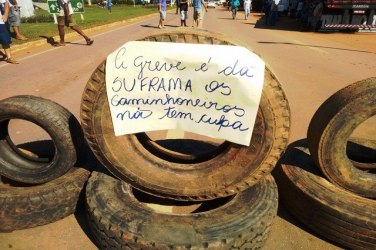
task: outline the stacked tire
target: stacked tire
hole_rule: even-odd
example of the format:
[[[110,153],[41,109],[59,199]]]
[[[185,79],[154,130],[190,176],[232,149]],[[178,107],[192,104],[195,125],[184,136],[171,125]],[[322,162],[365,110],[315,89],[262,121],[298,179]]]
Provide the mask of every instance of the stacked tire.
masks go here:
[[[81,156],[84,140],[82,131],[78,121],[68,110],[53,101],[39,97],[23,95],[11,97],[0,101],[0,209],[0,232],[6,232],[48,224],[63,218],[71,214],[75,211],[79,196],[91,172],[80,166],[78,160]],[[16,145],[10,131],[10,125],[13,120],[18,120],[31,123],[38,126],[50,136],[51,140],[29,142],[21,145]]]
[[[306,141],[302,141],[291,144],[281,161],[276,170],[278,186],[284,204],[297,218],[317,233],[347,248],[354,249],[375,249],[376,243],[376,176],[374,171],[376,167],[376,141],[369,138],[356,138],[352,137],[354,131],[362,124],[375,118],[376,112],[376,78],[374,77],[350,85],[336,92],[321,105],[314,115],[309,126]]]
[[[290,113],[287,100],[280,84],[270,71],[266,69],[263,92],[250,146],[246,147],[229,142],[214,145],[210,142],[190,140],[176,140],[154,141],[145,133],[141,133],[116,137],[113,131],[105,85],[105,61],[94,72],[86,85],[81,102],[81,121],[86,139],[95,155],[107,169],[96,170],[89,179],[86,191],[87,212],[92,230],[101,249],[252,249],[261,248],[268,236],[273,219],[276,215],[278,202],[278,192],[273,178],[270,174],[288,142],[290,123]],[[202,31],[177,31],[168,33],[162,32],[139,39],[143,41],[235,45],[240,43],[230,41],[222,36]],[[151,208],[149,204],[156,201],[172,210],[167,212]],[[193,211],[176,212],[175,207],[188,207],[197,206]],[[201,154],[196,153],[202,148],[211,149]],[[183,148],[192,148],[196,150],[179,152]]]

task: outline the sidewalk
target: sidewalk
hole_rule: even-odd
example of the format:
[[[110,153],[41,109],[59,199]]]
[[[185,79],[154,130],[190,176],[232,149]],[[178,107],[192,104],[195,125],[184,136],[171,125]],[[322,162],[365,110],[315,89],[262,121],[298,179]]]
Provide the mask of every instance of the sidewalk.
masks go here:
[[[140,20],[148,18],[159,15],[157,12],[152,14],[137,17],[125,20],[115,22],[83,30],[86,34],[91,34],[96,32],[100,32],[102,30],[108,30],[108,28],[111,28],[122,25],[128,25],[136,22]],[[21,43],[23,44],[11,45],[12,54],[13,53],[18,53],[24,51],[28,49],[44,46],[48,44],[48,43],[47,39],[54,39],[52,40],[57,41],[59,40],[58,31],[56,27],[56,36],[51,37],[47,38],[42,38],[34,41],[27,42]],[[65,37],[68,39],[77,37],[78,38],[79,36],[75,31],[72,31],[66,32]],[[42,6],[45,4],[43,3],[35,3]]]

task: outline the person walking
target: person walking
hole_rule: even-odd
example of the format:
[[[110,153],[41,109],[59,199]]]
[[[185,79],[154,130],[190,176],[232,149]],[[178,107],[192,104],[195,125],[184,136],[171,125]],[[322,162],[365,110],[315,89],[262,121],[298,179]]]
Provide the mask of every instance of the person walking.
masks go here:
[[[25,36],[20,33],[20,25],[21,21],[20,12],[20,7],[17,2],[17,0],[8,0],[9,4],[9,13],[8,22],[9,24],[12,28],[15,34],[15,38],[18,40],[24,40],[22,41],[28,40]]]
[[[164,28],[164,23],[166,16],[166,6],[167,8],[166,0],[159,0],[158,6],[158,10],[160,14],[160,18],[158,27],[161,29],[162,28]]]
[[[203,18],[202,5],[207,13],[207,11],[208,11],[206,6],[204,0],[193,0],[193,10],[194,8],[193,19],[194,23],[193,26],[200,27],[201,27]]]
[[[181,26],[182,26],[186,27],[187,25],[186,21],[188,18],[188,0],[179,0],[180,2],[180,7],[179,5],[180,10]]]
[[[245,20],[247,20],[250,14],[251,8],[251,0],[244,0],[243,6],[244,8]]]
[[[20,63],[12,57],[11,52],[10,46],[11,42],[10,33],[9,35],[8,29],[5,23],[7,22],[9,14],[9,7],[10,9],[9,2],[6,1],[8,0],[0,0],[0,4],[2,8],[0,8],[0,42],[6,54],[2,53],[4,58],[5,55],[4,61],[5,59],[7,63],[16,64]]]
[[[231,4],[232,18],[235,19],[236,17],[237,11],[240,4],[239,0],[231,0]]]
[[[106,2],[106,6],[109,13],[113,12],[112,11],[112,1],[111,0],[107,0]]]
[[[60,43],[54,44],[57,46],[65,46],[65,33],[64,26],[65,26],[69,27],[80,35],[85,39],[87,45],[89,45],[89,46],[93,44],[94,40],[90,39],[77,25],[73,17],[73,9],[71,5],[71,0],[58,0],[57,2],[60,8],[60,12],[58,18],[58,30],[60,39]]]

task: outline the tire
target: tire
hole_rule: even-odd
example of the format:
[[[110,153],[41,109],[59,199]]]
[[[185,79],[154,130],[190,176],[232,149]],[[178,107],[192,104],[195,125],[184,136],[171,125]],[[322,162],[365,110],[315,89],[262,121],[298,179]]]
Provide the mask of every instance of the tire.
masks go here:
[[[228,142],[224,142],[209,154],[203,157],[181,157],[177,154],[169,153],[161,149],[143,133],[115,137],[113,130],[105,85],[105,61],[94,72],[88,82],[84,91],[81,103],[81,121],[86,138],[95,155],[114,175],[139,189],[157,196],[179,200],[208,200],[231,195],[253,185],[265,176],[270,173],[281,154],[286,148],[289,136],[290,120],[290,112],[287,100],[280,84],[271,72],[266,68],[264,87],[250,146],[248,147]],[[176,31],[178,32],[158,33],[140,40],[151,41],[199,43],[235,45],[221,36],[199,31]]]
[[[357,138],[351,137],[347,143],[346,149],[347,153],[347,155],[352,162],[353,165],[359,169],[365,170],[368,171],[374,171],[376,168],[376,140],[369,140],[361,138]]]
[[[376,200],[365,198],[347,191],[334,185],[322,176],[319,170],[311,158],[305,142],[297,142],[290,146],[275,168],[275,176],[279,189],[281,200],[288,210],[296,217],[312,230],[326,238],[343,246],[347,249],[375,249],[376,243]]]
[[[89,176],[90,172],[86,169],[73,167],[64,175],[47,183],[39,185],[21,185],[16,186],[8,179],[2,178],[0,184],[0,205],[1,209],[0,216],[0,232],[8,232],[16,230],[30,228],[54,222],[74,213],[80,193]]]
[[[0,174],[16,181],[32,184],[38,184],[50,181],[64,174],[72,168],[76,162],[84,141],[82,131],[78,120],[66,109],[60,105],[50,100],[40,97],[26,96],[14,96],[0,101]],[[10,137],[8,129],[9,123],[13,119],[19,119],[28,121],[37,125],[47,132],[51,138],[54,144],[55,151],[52,157],[40,158],[29,157],[17,148]]]
[[[87,210],[90,226],[100,249],[200,249],[260,249],[264,244],[270,232],[271,225],[277,212],[278,200],[277,188],[273,179],[270,175],[254,186],[235,195],[223,205],[210,210],[194,213],[178,213],[159,212],[154,210],[138,200],[134,194],[134,188],[122,181],[102,173],[94,172],[89,179],[86,191]],[[207,201],[202,204],[203,207],[211,202]],[[181,202],[178,204],[190,204],[190,202]],[[172,201],[167,199],[166,203]]]
[[[352,132],[363,122],[376,115],[376,76],[350,85],[338,91],[325,101],[319,108],[314,115],[309,125],[307,134],[308,146],[313,159],[322,171],[324,175],[334,183],[350,191],[365,197],[376,198],[376,175],[371,172],[364,171],[356,167],[348,157],[346,151],[347,143]]]

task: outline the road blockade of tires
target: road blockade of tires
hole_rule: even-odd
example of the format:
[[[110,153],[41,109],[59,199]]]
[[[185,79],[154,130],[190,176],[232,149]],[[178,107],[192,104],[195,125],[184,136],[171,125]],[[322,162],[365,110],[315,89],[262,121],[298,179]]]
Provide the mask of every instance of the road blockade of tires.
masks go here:
[[[323,177],[318,169],[309,153],[306,141],[300,141],[290,145],[286,152],[277,165],[275,171],[275,176],[279,189],[280,196],[283,203],[291,213],[316,233],[322,236],[350,249],[374,249],[376,244],[376,201],[373,199],[365,198],[336,186]]]
[[[179,200],[208,200],[231,195],[254,185],[271,172],[280,156],[287,146],[290,126],[290,112],[287,99],[280,84],[270,70],[266,69],[263,90],[250,147],[242,146],[226,141],[202,159],[198,159],[193,156],[184,158],[177,154],[164,149],[143,133],[120,136],[115,136],[111,119],[105,84],[105,61],[94,71],[85,88],[81,103],[81,121],[87,141],[96,156],[109,170],[112,174],[139,189],[157,196]],[[201,31],[183,31],[179,30],[174,32],[160,32],[138,40],[143,41],[208,44],[235,45],[240,43],[230,41],[223,36]]]
[[[78,159],[83,157],[82,153],[83,134],[79,123],[69,111],[53,101],[39,97],[31,96],[14,96],[0,101],[0,209],[0,232],[6,232],[34,227],[47,224],[56,221],[74,213],[81,192],[91,172],[85,168],[76,166]],[[16,146],[9,133],[9,124],[11,119],[19,119],[28,121],[39,126],[47,132],[52,140],[36,141]],[[43,153],[43,157],[37,154],[36,150]],[[52,143],[54,150],[47,145]]]
[[[56,103],[50,100],[40,97],[26,95],[22,96],[15,96],[4,99],[0,101],[0,174],[10,179],[20,182],[31,184],[36,184],[45,183],[61,176],[70,170],[78,160],[84,140],[81,127],[77,119],[67,109]],[[36,157],[29,157],[16,147],[9,133],[9,122],[14,119],[25,120],[38,126],[47,132],[53,142],[54,148],[54,152],[48,157],[44,158]]]
[[[74,213],[79,199],[80,194],[91,172],[83,167],[73,167],[65,174],[53,180],[43,184],[35,185],[20,185],[7,179],[2,178],[0,182],[0,205],[1,209],[0,218],[0,232],[7,232],[39,226],[54,222]]]
[[[352,84],[336,92],[321,105],[314,115],[310,123],[307,134],[308,146],[312,157],[325,176],[335,184],[340,186],[350,191],[365,197],[376,198],[376,176],[372,169],[374,169],[374,164],[363,164],[359,167],[351,161],[347,155],[347,147],[349,138],[354,130],[361,124],[376,115],[376,77],[372,77]],[[373,154],[373,160],[375,160],[375,154]]]
[[[255,185],[228,198],[222,198],[212,201],[204,201],[193,213],[174,213],[156,210],[143,203],[139,195],[135,195],[136,190],[123,181],[104,173],[94,172],[88,182],[86,193],[87,211],[90,225],[100,249],[260,249],[264,244],[270,231],[270,227],[277,212],[278,198],[277,188],[271,175],[267,176]],[[186,201],[166,200],[166,204],[170,202],[181,205],[193,204]],[[213,202],[218,204],[212,208]]]

